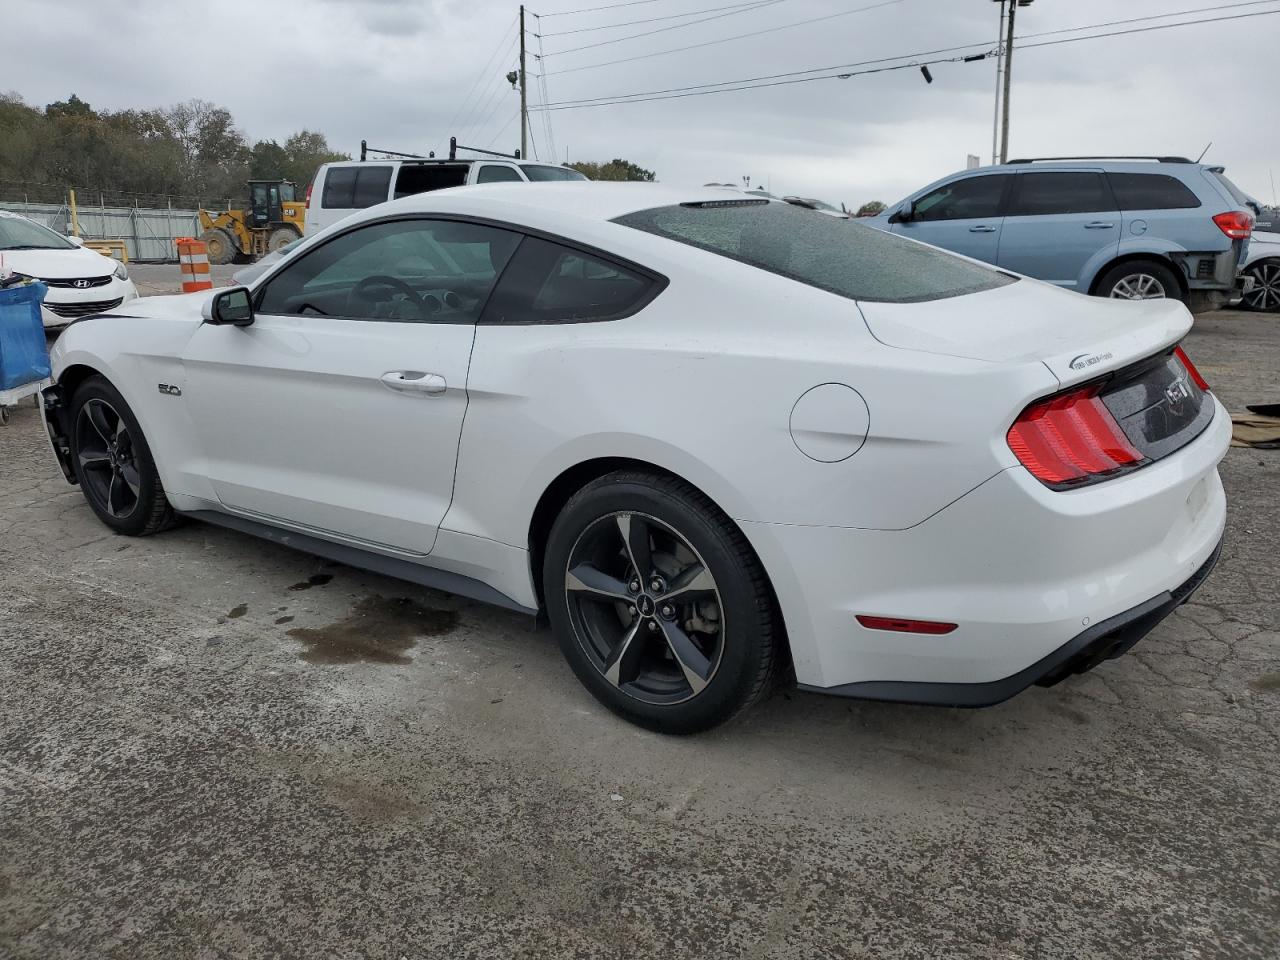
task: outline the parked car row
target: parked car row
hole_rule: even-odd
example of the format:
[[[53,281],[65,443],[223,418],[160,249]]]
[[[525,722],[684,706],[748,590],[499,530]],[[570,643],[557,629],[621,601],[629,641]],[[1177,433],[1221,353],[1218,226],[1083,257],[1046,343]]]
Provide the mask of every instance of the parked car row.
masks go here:
[[[1218,308],[1244,289],[1239,269],[1247,263],[1248,244],[1255,218],[1250,199],[1226,177],[1223,168],[1176,157],[1131,158],[1077,158],[1013,161],[1007,164],[963,171],[938,181],[913,194],[869,222],[881,228],[1079,292],[1121,299],[1176,298],[1197,310]]]

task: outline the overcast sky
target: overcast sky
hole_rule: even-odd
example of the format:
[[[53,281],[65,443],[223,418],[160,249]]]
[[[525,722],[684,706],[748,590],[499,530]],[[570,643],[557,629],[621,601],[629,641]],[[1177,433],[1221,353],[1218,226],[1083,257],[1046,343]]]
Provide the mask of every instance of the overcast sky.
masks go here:
[[[181,0],[4,0],[6,47],[0,66],[0,86],[39,106],[74,92],[99,108],[152,107],[197,97],[228,107],[251,142],[307,128],[322,131],[336,148],[356,153],[361,140],[407,153],[446,148],[451,132],[464,143],[510,150],[519,146],[518,99],[501,76],[515,67],[516,4],[494,0]],[[970,152],[990,162],[996,61],[934,65],[932,86],[915,69],[681,99],[551,112],[556,159],[628,159],[656,171],[664,182],[684,184],[753,178],[753,185],[852,204],[875,198],[890,201],[964,165]],[[1280,131],[1274,77],[1280,41],[1280,14],[1019,51],[1015,58],[1011,154],[1175,153],[1196,156],[1213,140],[1207,159],[1223,165],[1244,190],[1273,203],[1272,169],[1280,166]],[[663,89],[845,64],[971,43],[994,44],[999,6],[991,0],[904,0],[790,29],[784,25],[869,6],[878,0],[782,0],[697,24],[678,19],[570,34],[566,31],[729,6],[735,0],[651,0],[593,13],[549,16],[611,0],[539,0],[528,17],[530,50],[547,56],[529,61],[531,104],[543,100],[536,72],[544,72],[551,102]],[[1238,4],[1235,0],[1038,0],[1017,14],[1020,35],[1175,11]],[[608,66],[594,65],[758,31],[761,35]],[[677,24],[679,28],[576,52],[556,52]],[[541,113],[530,118],[538,155],[550,157]],[[1280,9],[1280,2],[1265,2],[1216,15]]]

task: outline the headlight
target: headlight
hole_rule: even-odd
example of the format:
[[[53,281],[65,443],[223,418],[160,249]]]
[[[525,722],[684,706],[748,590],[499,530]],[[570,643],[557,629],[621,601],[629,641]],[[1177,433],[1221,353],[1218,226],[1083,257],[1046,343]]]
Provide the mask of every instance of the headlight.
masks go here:
[[[126,281],[129,279],[128,270],[123,262],[117,264],[114,274],[118,279]]]

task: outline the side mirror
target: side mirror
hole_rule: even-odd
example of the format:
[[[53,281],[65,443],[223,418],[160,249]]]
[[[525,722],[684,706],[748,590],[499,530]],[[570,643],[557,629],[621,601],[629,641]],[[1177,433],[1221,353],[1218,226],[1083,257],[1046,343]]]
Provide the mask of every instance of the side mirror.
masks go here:
[[[889,223],[893,224],[911,221],[914,217],[914,210],[915,206],[914,201],[908,200],[892,213],[888,219]]]
[[[76,247],[84,247],[84,240],[78,236],[73,235],[69,235],[65,238]]]
[[[254,321],[254,314],[249,290],[242,286],[218,291],[205,306],[203,315],[205,322],[214,325],[250,326]]]

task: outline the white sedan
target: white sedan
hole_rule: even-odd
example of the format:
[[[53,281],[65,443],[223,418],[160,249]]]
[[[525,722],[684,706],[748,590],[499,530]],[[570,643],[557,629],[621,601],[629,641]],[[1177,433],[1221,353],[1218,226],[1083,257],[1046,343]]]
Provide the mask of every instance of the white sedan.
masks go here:
[[[81,317],[106,312],[138,297],[137,291],[124,264],[83,247],[79,238],[62,236],[34,221],[6,211],[0,211],[0,257],[6,270],[39,279],[48,287],[42,307],[42,317],[45,328],[60,328]]]
[[[1226,510],[1217,468],[1230,442],[1230,420],[1179,346],[1192,318],[1178,301],[1095,301],[866,227],[767,199],[634,184],[480,186],[415,196],[372,207],[314,236],[248,287],[145,300],[72,327],[57,341],[46,415],[60,464],[104,523],[123,535],[153,534],[186,515],[433,587],[549,618],[571,667],[596,698],[634,722],[671,733],[706,729],[757,700],[791,670],[802,689],[856,697],[964,706],[987,705],[1120,654],[1192,593],[1216,561]]]
[[[1246,309],[1257,311],[1280,312],[1280,233],[1255,231],[1250,238],[1246,259],[1241,268],[1241,274],[1254,280],[1252,288],[1243,295],[1242,304]]]

